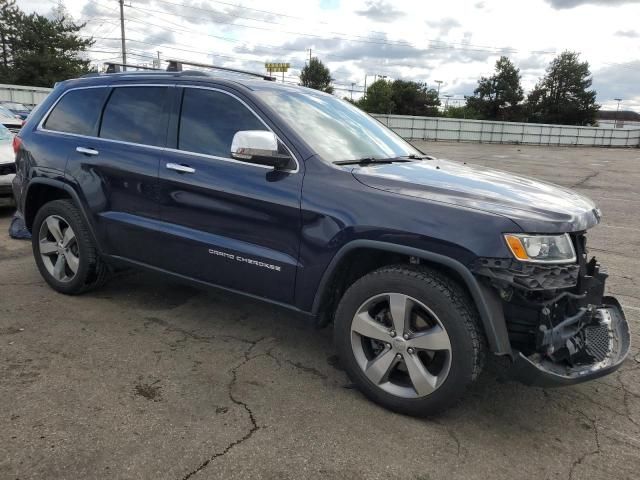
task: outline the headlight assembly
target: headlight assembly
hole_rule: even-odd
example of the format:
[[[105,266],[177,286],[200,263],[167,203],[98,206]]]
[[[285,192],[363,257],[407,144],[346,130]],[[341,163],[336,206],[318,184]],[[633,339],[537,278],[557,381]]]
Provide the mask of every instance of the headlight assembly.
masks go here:
[[[505,234],[504,237],[511,251],[515,258],[523,262],[542,263],[572,263],[576,261],[576,254],[571,240],[568,234],[555,235],[519,234]]]

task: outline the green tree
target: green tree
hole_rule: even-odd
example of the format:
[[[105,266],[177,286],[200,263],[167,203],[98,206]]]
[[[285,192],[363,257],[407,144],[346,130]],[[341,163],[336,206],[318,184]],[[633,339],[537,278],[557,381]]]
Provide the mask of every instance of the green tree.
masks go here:
[[[1,55],[0,74],[4,79],[7,75],[9,70],[12,66],[12,52],[13,46],[17,41],[19,29],[23,16],[22,12],[15,6],[15,0],[0,0],[0,29]]]
[[[357,105],[368,113],[393,113],[395,106],[392,97],[392,83],[384,79],[380,79],[369,85],[364,96],[357,102]]]
[[[481,77],[474,92],[474,96],[467,98],[467,108],[476,112],[476,117],[489,120],[517,121],[522,119],[522,107],[521,103],[524,98],[523,90],[520,83],[521,76],[519,71],[508,57],[503,56],[495,63],[495,73],[489,77]]]
[[[329,69],[316,57],[312,57],[307,65],[302,70],[300,75],[301,83],[304,86],[329,93],[333,93],[333,88],[331,85],[332,80]]]
[[[367,88],[366,95],[355,103],[361,108],[370,113],[379,113],[421,116],[437,116],[440,103],[436,90],[426,88],[426,84],[410,81],[399,80],[391,81],[381,79],[374,82]]]
[[[542,123],[577,125],[592,125],[596,123],[596,114],[600,107],[596,102],[596,90],[590,90],[592,80],[588,62],[580,62],[578,52],[565,51],[555,58],[548,67],[545,75],[538,83],[528,97],[527,101],[528,121]]]
[[[454,106],[450,105],[444,113],[444,116],[449,118],[468,119],[479,119],[479,115],[478,112],[466,105],[460,106]]]
[[[2,41],[2,63],[0,70],[0,82],[49,87],[59,81],[79,76],[89,71],[89,60],[81,57],[93,43],[93,39],[84,39],[77,34],[85,25],[78,25],[66,17],[58,15],[56,19],[51,20],[41,15],[35,14],[26,15],[14,7],[13,0],[0,0],[0,41]]]
[[[391,83],[391,97],[394,107],[392,113],[403,115],[426,116],[437,116],[439,112],[437,108],[441,105],[438,96],[437,91],[433,89],[428,89],[426,84],[412,81],[396,80]]]

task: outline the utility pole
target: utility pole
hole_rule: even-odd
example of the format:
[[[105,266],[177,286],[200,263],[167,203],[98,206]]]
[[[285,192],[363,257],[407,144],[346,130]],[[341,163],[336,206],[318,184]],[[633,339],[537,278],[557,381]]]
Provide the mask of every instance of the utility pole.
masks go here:
[[[355,82],[351,82],[351,89],[350,94],[350,98],[353,102],[353,89],[355,85]]]
[[[438,99],[440,95],[440,90],[441,84],[444,82],[441,80],[435,80],[434,82],[438,84],[437,93]]]
[[[120,16],[121,37],[122,57],[123,66],[123,70],[126,71],[126,66],[127,62],[126,57],[125,34],[124,17],[124,0],[119,0]]]
[[[363,97],[366,98],[367,94],[367,74],[365,74],[364,85],[364,90]]]
[[[311,66],[312,54],[312,49],[308,49],[309,51],[309,66]]]
[[[620,102],[623,100],[620,98],[615,98],[614,100],[618,101],[617,106],[616,113],[614,119],[614,128],[618,128],[618,117]]]

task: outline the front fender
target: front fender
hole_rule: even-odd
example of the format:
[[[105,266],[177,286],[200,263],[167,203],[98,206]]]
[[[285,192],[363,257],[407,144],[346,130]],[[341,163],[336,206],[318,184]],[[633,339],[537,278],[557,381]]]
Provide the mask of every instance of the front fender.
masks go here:
[[[497,355],[508,355],[512,357],[513,353],[510,344],[501,302],[496,292],[492,289],[481,284],[466,266],[453,258],[436,253],[412,247],[371,240],[360,239],[352,241],[342,247],[333,258],[322,276],[312,307],[312,314],[317,315],[320,310],[322,299],[335,270],[339,266],[342,259],[352,250],[362,248],[373,249],[420,258],[428,262],[441,265],[456,272],[464,282],[478,310],[491,351]]]

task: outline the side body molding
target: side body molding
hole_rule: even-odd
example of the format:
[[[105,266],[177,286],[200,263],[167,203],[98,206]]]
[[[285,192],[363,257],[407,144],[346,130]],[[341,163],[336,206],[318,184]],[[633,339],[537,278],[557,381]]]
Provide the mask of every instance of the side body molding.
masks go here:
[[[472,297],[478,310],[491,351],[497,355],[513,355],[509,340],[505,321],[500,302],[496,293],[489,288],[479,283],[467,267],[458,261],[443,255],[411,247],[372,240],[361,239],[352,241],[345,245],[337,252],[324,273],[320,282],[313,304],[312,311],[314,315],[319,312],[321,299],[333,272],[344,256],[352,250],[359,248],[375,249],[420,258],[433,263],[442,265],[456,272],[462,278]]]

